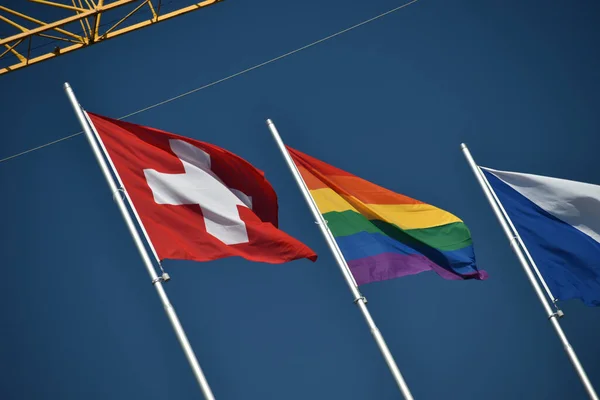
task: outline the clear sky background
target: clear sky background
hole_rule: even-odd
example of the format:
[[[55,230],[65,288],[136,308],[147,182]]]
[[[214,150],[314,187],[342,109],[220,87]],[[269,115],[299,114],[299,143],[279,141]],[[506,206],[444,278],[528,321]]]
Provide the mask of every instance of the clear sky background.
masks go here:
[[[258,264],[234,258],[205,263],[170,261],[163,263],[173,279],[166,287],[217,399],[399,399],[398,390],[264,122],[271,117],[289,145],[382,186],[448,210],[463,219],[472,232],[478,265],[490,273],[488,281],[445,281],[432,272],[362,286],[369,307],[416,399],[586,399],[585,392],[458,147],[466,141],[479,164],[498,169],[534,173],[600,184],[597,156],[600,145],[600,58],[598,54],[600,5],[597,1],[485,0],[422,0],[398,12],[278,62],[128,119],[227,148],[263,170],[279,195],[280,227],[319,252],[318,263],[301,260],[281,265]],[[53,399],[199,399],[200,392],[140,259],[83,135],[0,164],[0,224],[3,288],[0,292],[0,398],[4,400]],[[81,130],[61,86],[68,80],[84,107],[90,111],[116,118],[270,59],[402,4],[395,0],[353,2],[338,0],[292,2],[271,0],[229,1],[0,78],[0,159]],[[566,316],[560,321],[594,384],[600,391],[600,311],[575,300],[560,303]],[[32,10],[32,6],[8,0],[12,8]]]

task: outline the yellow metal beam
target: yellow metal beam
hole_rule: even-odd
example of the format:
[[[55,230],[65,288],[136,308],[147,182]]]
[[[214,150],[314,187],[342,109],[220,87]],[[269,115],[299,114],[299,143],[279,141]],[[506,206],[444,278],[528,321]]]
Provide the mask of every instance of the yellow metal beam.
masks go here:
[[[94,9],[95,7],[95,5],[91,4],[90,3],[88,0],[85,0],[86,6],[87,4],[88,9]],[[81,1],[80,2],[81,4]]]
[[[92,29],[90,25],[88,17],[84,19],[86,25],[88,29],[89,34],[87,34],[88,38],[90,37],[92,33]],[[82,8],[83,6],[83,4],[81,0],[78,0],[79,3]],[[92,7],[91,7],[88,2],[89,9],[92,9]],[[85,29],[84,30],[85,32]]]
[[[50,39],[57,41],[62,41],[70,43],[79,43],[82,41],[78,41],[71,39],[69,39],[62,37],[55,36],[47,34],[39,34],[38,36]]]
[[[223,0],[205,0],[159,16],[161,4],[159,0],[157,9],[152,5],[152,0],[99,0],[84,0],[91,9],[85,9],[82,0],[73,1],[74,6],[68,6],[45,0],[29,0],[37,3],[64,8],[73,11],[77,14],[48,24],[34,18],[9,10],[0,5],[0,9],[29,21],[37,23],[39,27],[29,29],[13,22],[13,26],[17,25],[23,32],[14,35],[0,40],[0,45],[9,49],[0,56],[0,63],[8,52],[17,56],[20,62],[4,67],[0,66],[0,75],[20,69],[88,46],[97,43],[194,11],[217,3]],[[31,57],[31,41],[32,37],[47,37],[72,43],[72,45],[62,48],[56,47],[51,51]],[[141,3],[108,29],[101,33],[100,19],[105,13],[133,3]],[[130,17],[147,4],[150,8],[152,14],[149,19],[127,26]],[[62,28],[79,20],[84,28],[83,37],[68,31]],[[29,47],[26,58],[16,51],[15,47],[22,45],[28,39]],[[76,39],[77,41],[64,37],[52,36],[44,33],[51,30]],[[88,18],[93,18],[93,23],[89,25]],[[0,15],[0,20],[8,21]],[[88,29],[85,30],[84,19]]]
[[[157,18],[157,14],[156,11],[155,11],[151,1],[148,1],[148,4],[153,16],[153,19],[156,19]]]
[[[71,10],[78,12],[82,12],[87,11],[86,9],[77,7],[75,6],[71,6],[59,3],[43,0],[29,0],[30,2],[48,5],[55,7]]]
[[[23,40],[19,40],[21,41],[18,41],[14,44],[12,46],[6,45],[4,46],[8,49],[0,55],[0,58],[7,54],[9,52],[11,52],[13,54],[23,62],[26,61],[26,58],[24,57],[14,49],[14,48],[20,44]]]
[[[42,26],[47,25],[47,23],[26,15],[7,8],[8,7],[0,6],[0,10],[7,12],[13,15],[35,23]],[[79,41],[83,42],[83,37],[79,36],[60,28],[54,28],[55,31],[71,37]],[[24,32],[29,30],[21,27]]]
[[[182,15],[199,9],[219,2],[224,0],[208,0],[201,2],[160,16],[155,20],[150,20],[144,21],[128,27],[112,32],[104,37],[105,39],[109,39],[138,29]]]
[[[86,32],[85,26],[83,22],[83,20],[81,20],[79,21],[83,32],[85,36],[88,36],[88,32]],[[74,7],[75,6],[76,6],[75,0],[71,0],[71,1]]]
[[[124,17],[106,31],[101,37],[105,37],[112,31],[124,22],[130,17],[134,14],[140,9],[147,3],[149,2],[149,0],[145,0],[135,8]]]
[[[22,32],[26,32],[27,30],[28,29],[16,23],[8,18],[4,17],[5,16],[0,15],[0,20],[5,22],[14,27],[22,31]],[[1,5],[0,7],[2,7]]]
[[[91,36],[91,42],[94,42],[98,39],[99,35],[98,36],[100,26],[101,14],[96,14],[95,19],[94,30]],[[96,6],[100,7],[103,6],[103,0],[98,0],[98,5]],[[93,2],[93,0],[92,0],[92,4]]]
[[[35,35],[39,33],[54,29],[61,26],[95,15],[95,14],[104,12],[133,3],[139,0],[120,0],[101,7],[97,7],[96,9],[88,11],[44,25],[34,29],[0,40],[0,46],[10,41],[22,39],[32,35]]]

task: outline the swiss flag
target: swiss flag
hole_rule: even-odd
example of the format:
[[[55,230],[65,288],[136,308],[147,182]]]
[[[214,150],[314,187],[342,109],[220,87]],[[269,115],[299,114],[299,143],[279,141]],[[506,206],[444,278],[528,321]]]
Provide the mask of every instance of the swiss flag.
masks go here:
[[[318,258],[310,248],[277,228],[278,222],[278,206],[276,194],[262,172],[243,159],[219,147],[155,129],[112,119],[92,113],[88,113],[124,185],[157,252],[160,259],[183,259],[199,261],[206,261],[233,256],[239,256],[252,261],[279,263],[304,258],[314,261]]]

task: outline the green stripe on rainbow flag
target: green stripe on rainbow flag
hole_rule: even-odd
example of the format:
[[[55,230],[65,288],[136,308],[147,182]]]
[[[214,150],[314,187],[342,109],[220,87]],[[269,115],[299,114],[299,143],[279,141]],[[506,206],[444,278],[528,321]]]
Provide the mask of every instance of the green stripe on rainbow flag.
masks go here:
[[[460,222],[453,223],[424,229],[411,229],[403,231],[414,238],[439,250],[457,250],[472,244],[472,241],[468,229],[464,223]],[[361,232],[377,233],[382,233],[400,229],[398,226],[381,220],[369,220],[362,214],[351,211],[346,211],[342,212],[329,212],[323,215],[327,222],[329,228],[335,237],[348,236]]]

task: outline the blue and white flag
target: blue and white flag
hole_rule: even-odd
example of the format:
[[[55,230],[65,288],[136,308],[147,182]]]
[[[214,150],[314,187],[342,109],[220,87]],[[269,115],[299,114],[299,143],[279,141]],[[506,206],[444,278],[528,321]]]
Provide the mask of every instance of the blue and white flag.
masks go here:
[[[550,289],[557,298],[563,300],[574,298],[580,299],[588,306],[600,306],[600,186],[586,183],[530,174],[500,171],[482,167],[482,170],[531,254]]]

